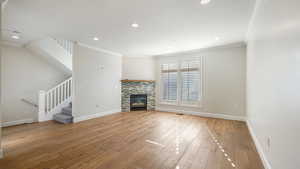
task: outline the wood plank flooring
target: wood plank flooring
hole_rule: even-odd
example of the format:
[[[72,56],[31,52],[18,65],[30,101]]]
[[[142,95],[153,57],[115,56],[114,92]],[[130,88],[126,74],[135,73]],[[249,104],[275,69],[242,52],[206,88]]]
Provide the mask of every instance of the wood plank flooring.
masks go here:
[[[5,153],[5,158],[0,160],[0,169],[236,169],[263,169],[263,167],[256,150],[245,123],[241,122],[224,120],[186,115],[177,115],[173,113],[153,112],[131,112],[129,113],[122,113],[86,121],[74,124],[64,125],[53,122],[37,123],[5,128],[3,131],[3,145]]]

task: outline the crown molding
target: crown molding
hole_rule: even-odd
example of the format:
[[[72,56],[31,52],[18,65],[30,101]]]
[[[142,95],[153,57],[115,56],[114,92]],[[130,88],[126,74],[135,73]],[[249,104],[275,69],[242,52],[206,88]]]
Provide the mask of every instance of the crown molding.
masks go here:
[[[232,48],[246,47],[246,43],[242,41],[240,41],[240,42],[224,44],[224,45],[211,46],[211,47],[197,49],[186,51],[171,53],[170,54],[158,55],[155,56],[156,59],[167,57],[173,57],[177,56],[181,57],[184,56],[188,56],[200,53],[209,52],[219,50],[225,49]]]
[[[112,51],[96,47],[92,46],[79,42],[75,42],[75,44],[85,47],[91,49],[101,52],[113,55],[122,57],[123,55],[119,53]]]

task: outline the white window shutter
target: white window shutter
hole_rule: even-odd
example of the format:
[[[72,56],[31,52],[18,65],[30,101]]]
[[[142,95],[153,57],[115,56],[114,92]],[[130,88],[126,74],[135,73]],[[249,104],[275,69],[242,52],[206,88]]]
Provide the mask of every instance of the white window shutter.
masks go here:
[[[161,98],[162,100],[167,102],[169,101],[173,102],[177,100],[177,87],[178,75],[178,71],[177,64],[173,64],[162,64],[161,67],[161,85],[162,89]]]
[[[192,60],[188,61],[184,61],[182,62],[180,67],[181,79],[181,100],[183,104],[188,103],[195,103],[199,101],[200,99],[200,85],[201,81],[200,66],[200,61],[198,60]]]

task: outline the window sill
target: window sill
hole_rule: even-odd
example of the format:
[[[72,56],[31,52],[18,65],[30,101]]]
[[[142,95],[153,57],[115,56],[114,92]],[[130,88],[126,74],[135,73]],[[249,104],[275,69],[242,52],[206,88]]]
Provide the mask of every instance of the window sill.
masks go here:
[[[202,108],[202,105],[198,104],[181,104],[177,106],[186,107],[198,108]]]
[[[177,106],[177,103],[167,102],[161,102],[158,104],[162,105],[166,105]]]
[[[165,102],[161,102],[158,104],[163,105],[173,106],[184,107],[198,108],[202,108],[202,105],[200,104],[183,104],[171,103]]]

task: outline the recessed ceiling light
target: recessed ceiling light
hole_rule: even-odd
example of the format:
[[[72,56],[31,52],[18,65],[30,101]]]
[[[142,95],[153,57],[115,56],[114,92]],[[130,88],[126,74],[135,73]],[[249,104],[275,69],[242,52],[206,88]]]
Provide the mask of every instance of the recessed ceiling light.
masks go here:
[[[98,41],[100,39],[97,37],[93,37],[94,42],[95,41]]]
[[[199,2],[203,5],[207,5],[206,4],[210,3],[211,0],[202,0]]]
[[[140,26],[138,25],[140,24],[134,23],[130,25],[134,28],[138,28]]]
[[[217,41],[221,39],[219,37],[215,37],[215,41],[216,39]]]
[[[20,39],[20,36],[16,35],[12,35],[11,38],[14,39]]]

